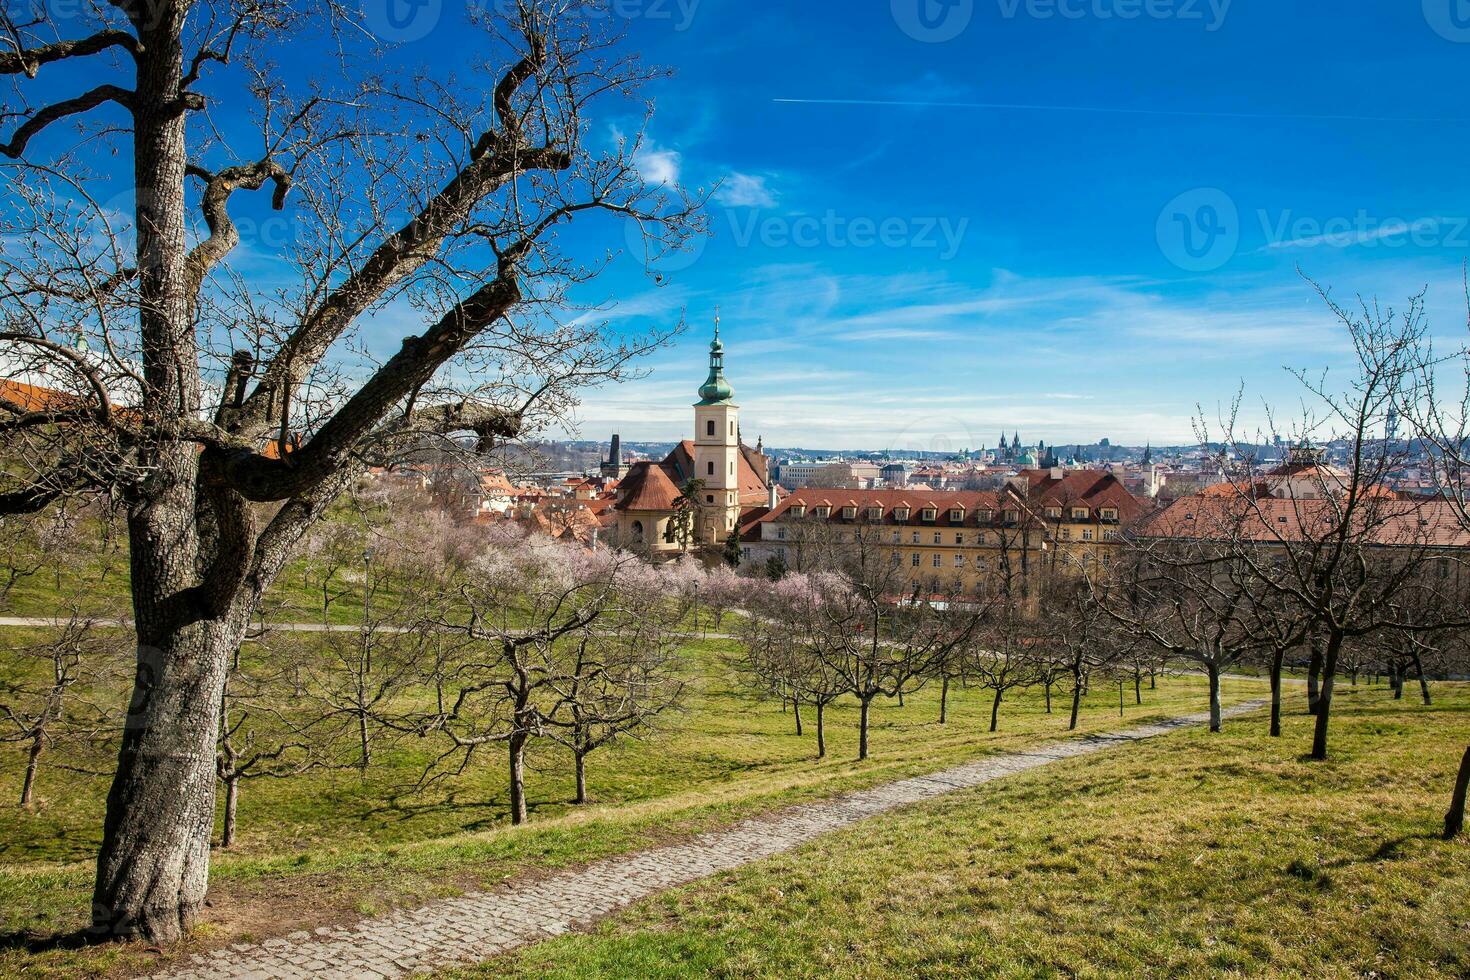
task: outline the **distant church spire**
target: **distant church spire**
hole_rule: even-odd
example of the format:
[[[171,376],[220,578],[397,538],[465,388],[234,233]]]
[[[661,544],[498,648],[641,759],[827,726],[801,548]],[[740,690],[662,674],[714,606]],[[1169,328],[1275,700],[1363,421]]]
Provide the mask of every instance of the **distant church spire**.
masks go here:
[[[710,345],[710,371],[705,383],[699,388],[700,403],[705,405],[727,403],[733,398],[733,389],[723,375],[723,355],[724,347],[719,338],[720,318],[716,307],[714,338]]]

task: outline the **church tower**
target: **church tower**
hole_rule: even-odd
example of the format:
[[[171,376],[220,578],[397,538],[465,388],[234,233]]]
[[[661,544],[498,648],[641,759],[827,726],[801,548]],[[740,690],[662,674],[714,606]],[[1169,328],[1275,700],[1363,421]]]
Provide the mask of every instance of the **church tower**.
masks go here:
[[[733,390],[723,374],[723,345],[719,338],[719,318],[717,312],[714,338],[711,343],[709,376],[699,390],[700,401],[695,404],[694,478],[702,482],[700,540],[707,543],[719,543],[734,528],[739,514],[739,408],[733,401]]]

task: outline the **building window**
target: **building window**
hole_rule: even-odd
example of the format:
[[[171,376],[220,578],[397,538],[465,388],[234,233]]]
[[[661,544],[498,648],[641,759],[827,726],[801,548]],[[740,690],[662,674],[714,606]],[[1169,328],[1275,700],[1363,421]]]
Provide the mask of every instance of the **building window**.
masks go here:
[[[856,518],[856,512],[857,508],[854,506],[843,507],[842,515],[844,519],[851,520]]]
[[[910,511],[908,507],[900,507],[895,509],[894,516],[896,521],[905,522],[909,519]]]
[[[777,529],[777,536],[778,540],[786,540],[786,529],[783,527]]]
[[[964,535],[961,533],[956,533],[955,538],[955,545],[962,545],[964,542]]]
[[[942,537],[941,532],[934,532],[934,544],[938,545],[942,543]]]
[[[830,517],[831,510],[830,506],[824,506],[817,506],[814,511],[815,516],[820,519],[825,519]]]
[[[1119,532],[1114,529],[1109,529],[1104,531],[1103,541],[1115,542],[1119,540]]]
[[[1073,508],[1071,512],[1071,516],[1073,520],[1088,520],[1089,512],[1087,508]]]
[[[715,465],[713,461],[707,462],[707,475],[713,476],[715,472]]]
[[[751,549],[748,547],[742,547],[741,551],[742,561],[748,561],[751,557]]]
[[[941,560],[942,556],[938,554],[932,555],[932,567],[936,568],[940,568],[942,564]]]
[[[870,507],[867,512],[868,519],[874,521],[881,520],[883,511],[881,507]]]
[[[708,436],[713,437],[715,434],[715,421],[712,419],[707,420],[706,430]]]
[[[901,556],[897,551],[891,554],[891,563],[893,567],[898,567],[901,563]]]
[[[1059,539],[1065,541],[1070,540],[1070,529],[1066,527],[1063,527],[1059,529],[1058,535]]]
[[[714,504],[714,496],[711,494],[707,494],[706,499],[707,503]]]
[[[735,424],[733,420],[729,423],[729,433],[731,436],[735,436]]]
[[[937,508],[925,508],[922,513],[922,519],[925,521],[933,521],[937,519]]]
[[[790,509],[791,516],[798,518],[803,517],[805,513],[805,506],[801,504],[795,504]]]
[[[913,544],[917,544],[920,543],[920,533],[916,531],[912,533],[911,539]]]
[[[1045,518],[1053,520],[1060,520],[1062,516],[1062,508],[1058,507],[1048,507],[1045,511]]]
[[[965,512],[963,508],[952,508],[949,513],[949,518],[951,522],[958,523],[963,522],[965,516]]]
[[[956,568],[962,568],[965,564],[964,556],[960,554],[956,554],[954,557],[954,564]]]
[[[901,532],[895,530],[892,534],[892,539],[894,543],[900,543],[901,539]]]
[[[984,545],[986,542],[986,537],[984,533],[979,533],[976,535],[976,539],[975,543],[978,545]]]
[[[1085,541],[1090,541],[1094,540],[1094,534],[1093,530],[1089,528],[1090,529],[1083,529],[1082,534],[1082,539]]]
[[[917,553],[913,553],[911,556],[911,565],[914,567],[918,567],[920,564],[920,555]]]

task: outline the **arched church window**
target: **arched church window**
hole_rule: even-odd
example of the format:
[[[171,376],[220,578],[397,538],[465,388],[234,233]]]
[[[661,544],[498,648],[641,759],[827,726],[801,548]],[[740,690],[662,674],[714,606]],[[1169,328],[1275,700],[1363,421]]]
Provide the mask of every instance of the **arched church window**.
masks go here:
[[[715,436],[715,423],[713,419],[707,420],[706,428],[707,436]]]
[[[631,526],[631,531],[636,542],[637,541],[642,541],[644,534],[643,522],[635,520]]]
[[[707,475],[713,476],[715,472],[715,465],[713,461],[707,462]]]

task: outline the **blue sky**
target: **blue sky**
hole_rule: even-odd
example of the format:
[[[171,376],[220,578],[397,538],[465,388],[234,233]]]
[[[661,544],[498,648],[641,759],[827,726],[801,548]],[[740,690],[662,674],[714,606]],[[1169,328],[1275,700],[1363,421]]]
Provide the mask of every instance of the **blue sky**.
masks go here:
[[[657,88],[650,172],[664,168],[696,187],[725,181],[711,204],[712,239],[655,291],[629,261],[599,283],[626,318],[688,316],[692,328],[677,349],[655,358],[651,378],[589,398],[580,416],[587,436],[671,437],[684,432],[715,304],[720,306],[747,437],[763,432],[769,444],[844,447],[993,445],[1002,428],[1049,441],[1188,441],[1197,404],[1210,414],[1243,383],[1252,406],[1264,398],[1289,411],[1300,398],[1286,367],[1342,367],[1345,341],[1296,267],[1345,298],[1362,291],[1396,303],[1427,285],[1436,332],[1453,337],[1466,323],[1459,267],[1470,252],[1465,73],[1470,64],[1470,3],[1370,2],[1086,2],[889,0],[779,4],[701,0],[690,9],[649,0],[629,5],[631,39],[649,58],[676,68],[677,80]],[[911,37],[921,3],[941,36],[964,24],[951,40]]]
[[[1263,398],[1290,412],[1300,391],[1284,367],[1342,368],[1346,343],[1297,267],[1345,299],[1363,292],[1396,304],[1427,286],[1435,331],[1458,342],[1466,322],[1460,266],[1470,254],[1469,0],[600,0],[596,9],[625,23],[629,47],[677,73],[647,90],[656,106],[641,167],[648,176],[710,189],[710,239],[665,267],[661,288],[625,253],[579,295],[619,330],[689,321],[681,341],[650,359],[647,378],[589,394],[570,430],[586,438],[669,439],[685,436],[717,304],[747,439],[779,446],[973,448],[1017,429],[1029,441],[1188,442],[1197,405],[1210,415],[1243,384],[1253,411]],[[452,0],[412,0],[410,35],[389,56],[405,65],[468,66],[475,53],[462,6]],[[596,223],[576,230],[590,249],[628,249],[621,230]],[[317,42],[295,37],[278,55],[309,77]],[[594,136],[638,125],[626,107],[594,122]],[[403,0],[361,0],[371,20]],[[47,78],[69,92],[75,81],[59,70]],[[386,344],[395,323],[376,325]]]

